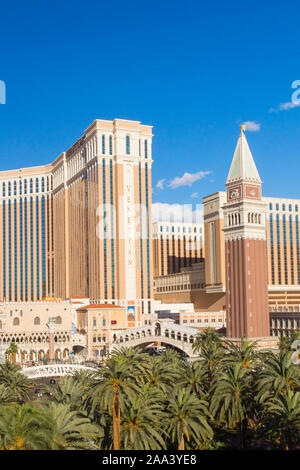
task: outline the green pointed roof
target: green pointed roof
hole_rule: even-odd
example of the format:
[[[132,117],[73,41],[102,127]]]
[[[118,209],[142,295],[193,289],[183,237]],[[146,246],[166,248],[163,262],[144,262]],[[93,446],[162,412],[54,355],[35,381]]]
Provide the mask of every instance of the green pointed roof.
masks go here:
[[[233,158],[227,179],[226,184],[239,181],[244,180],[251,182],[261,183],[261,180],[248,144],[243,129],[239,137]]]

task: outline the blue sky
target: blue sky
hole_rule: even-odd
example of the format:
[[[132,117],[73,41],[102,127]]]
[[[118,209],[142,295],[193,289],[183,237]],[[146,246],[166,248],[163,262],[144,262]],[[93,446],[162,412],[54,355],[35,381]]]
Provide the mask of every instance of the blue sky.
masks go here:
[[[239,133],[239,124],[244,121],[256,123],[259,130],[247,133],[247,138],[264,184],[263,193],[269,196],[300,198],[299,167],[300,107],[280,110],[280,104],[291,102],[292,82],[300,79],[300,42],[299,29],[300,7],[298,1],[188,1],[103,1],[13,0],[1,4],[0,55],[0,79],[7,83],[7,105],[0,105],[0,154],[1,170],[50,162],[75,141],[95,118],[112,119],[116,117],[137,120],[154,126],[153,153],[153,202],[195,204],[201,202],[202,196],[224,189],[224,184]]]

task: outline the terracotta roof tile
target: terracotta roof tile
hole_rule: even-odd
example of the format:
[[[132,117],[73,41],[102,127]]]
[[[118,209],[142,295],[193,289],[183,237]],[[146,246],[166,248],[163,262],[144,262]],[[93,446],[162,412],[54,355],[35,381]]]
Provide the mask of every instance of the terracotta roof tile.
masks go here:
[[[88,304],[90,305],[83,306],[77,309],[78,310],[95,309],[124,309],[125,307],[120,306],[112,304]]]

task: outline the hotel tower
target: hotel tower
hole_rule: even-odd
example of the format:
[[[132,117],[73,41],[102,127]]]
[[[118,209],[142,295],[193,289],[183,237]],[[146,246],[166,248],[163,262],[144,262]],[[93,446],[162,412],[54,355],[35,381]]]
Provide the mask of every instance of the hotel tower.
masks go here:
[[[151,230],[151,206],[152,126],[143,125],[137,121],[117,119],[113,121],[95,120],[76,143],[49,165],[0,172],[1,203],[0,208],[0,297],[8,301],[29,301],[40,300],[46,297],[69,298],[76,296],[88,297],[96,302],[107,302],[125,306],[128,310],[128,317],[133,326],[150,317],[153,281]]]
[[[227,336],[233,338],[240,338],[244,336],[251,338],[266,338],[270,336],[268,297],[267,258],[266,237],[266,205],[261,196],[261,187],[262,183],[252,156],[244,133],[245,127],[241,125],[241,132],[234,155],[226,183],[227,193],[227,200],[224,206],[225,263],[227,320]]]

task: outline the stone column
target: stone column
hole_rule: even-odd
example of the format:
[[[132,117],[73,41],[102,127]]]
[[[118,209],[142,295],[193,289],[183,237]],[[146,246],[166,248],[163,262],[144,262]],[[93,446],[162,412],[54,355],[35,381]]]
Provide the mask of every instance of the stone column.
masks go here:
[[[54,336],[55,326],[56,326],[54,321],[51,321],[53,320],[49,318],[49,320],[47,324],[49,331],[49,362],[52,363],[55,357],[54,348]]]

